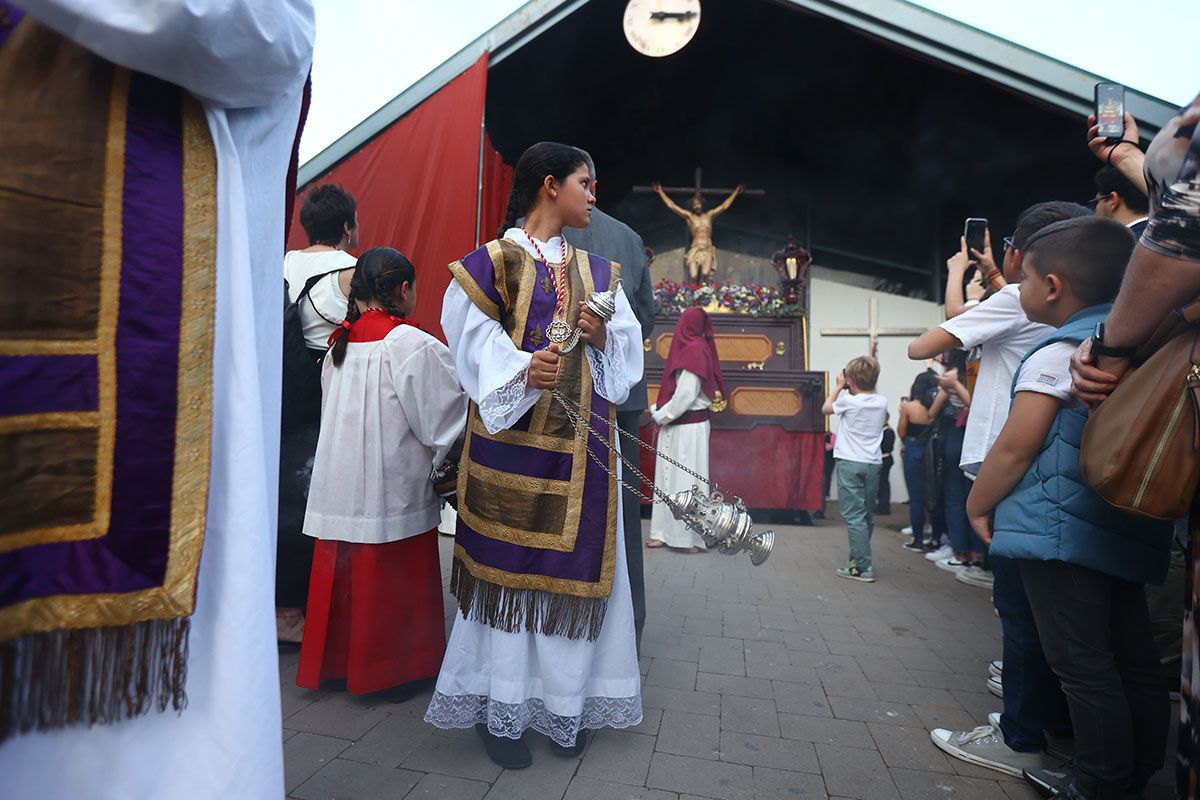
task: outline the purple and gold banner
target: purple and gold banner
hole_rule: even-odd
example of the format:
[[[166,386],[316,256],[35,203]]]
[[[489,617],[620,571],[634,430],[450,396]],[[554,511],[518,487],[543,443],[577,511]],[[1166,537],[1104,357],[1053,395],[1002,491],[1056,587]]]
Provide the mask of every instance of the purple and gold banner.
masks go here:
[[[206,119],[198,103],[172,84],[114,67],[26,17],[0,46],[0,93],[10,101],[0,120],[0,237],[31,245],[0,248],[0,507],[7,509],[0,522],[0,707],[0,740],[17,730],[109,721],[142,712],[152,701],[181,703],[188,616],[192,613],[205,523],[210,456],[216,224],[216,163]],[[4,694],[6,684],[29,667],[47,675],[18,701]],[[82,673],[124,658],[137,663],[116,669],[107,686],[80,687]],[[152,681],[135,691],[119,684],[130,679]]]

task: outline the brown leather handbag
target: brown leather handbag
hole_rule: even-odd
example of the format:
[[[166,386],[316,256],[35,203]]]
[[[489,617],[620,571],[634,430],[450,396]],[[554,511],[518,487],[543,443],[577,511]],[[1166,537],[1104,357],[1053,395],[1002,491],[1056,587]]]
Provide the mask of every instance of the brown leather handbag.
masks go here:
[[[1082,438],[1080,466],[1084,480],[1109,503],[1128,512],[1155,519],[1171,520],[1186,516],[1200,482],[1200,301],[1172,313],[1133,358],[1134,366],[1122,378],[1113,393],[1091,413]]]

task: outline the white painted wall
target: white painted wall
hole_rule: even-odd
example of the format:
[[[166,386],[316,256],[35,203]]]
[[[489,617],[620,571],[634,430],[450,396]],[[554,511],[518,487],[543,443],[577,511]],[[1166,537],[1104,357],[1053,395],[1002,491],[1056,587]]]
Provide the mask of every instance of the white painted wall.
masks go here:
[[[874,291],[869,288],[836,282],[820,275],[831,271],[814,269],[811,275],[810,339],[809,358],[810,369],[829,373],[829,383],[832,387],[834,377],[854,357],[871,354],[868,337],[823,337],[821,329],[837,327],[866,328],[868,321],[868,300],[876,296],[879,304],[879,323],[881,327],[930,328],[944,320],[943,307],[932,302]],[[896,424],[900,398],[908,394],[913,380],[923,367],[922,363],[909,361],[906,352],[911,336],[886,336],[880,338],[878,356],[881,366],[878,391],[888,398],[892,427]],[[891,473],[892,502],[903,502],[907,499],[898,444],[894,453],[896,463]],[[831,429],[836,431],[836,418],[831,421]]]

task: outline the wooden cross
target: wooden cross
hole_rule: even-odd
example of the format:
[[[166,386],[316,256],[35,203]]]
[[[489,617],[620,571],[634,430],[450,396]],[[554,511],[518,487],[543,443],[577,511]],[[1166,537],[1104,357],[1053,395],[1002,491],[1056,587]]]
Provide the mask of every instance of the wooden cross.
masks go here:
[[[693,196],[701,198],[706,195],[714,195],[727,196],[734,191],[734,188],[706,188],[702,186],[702,171],[701,167],[695,167],[695,185],[688,187],[662,187],[666,193],[688,193]],[[654,189],[650,186],[632,186],[634,193],[652,193]],[[765,195],[765,190],[757,189],[744,189],[742,195],[753,195],[758,196]]]
[[[878,338],[884,336],[919,336],[927,331],[923,328],[885,328],[879,326],[879,317],[878,298],[870,296],[868,311],[868,328],[825,328],[819,332],[824,336],[868,336],[870,341],[870,353],[872,357],[878,358]]]

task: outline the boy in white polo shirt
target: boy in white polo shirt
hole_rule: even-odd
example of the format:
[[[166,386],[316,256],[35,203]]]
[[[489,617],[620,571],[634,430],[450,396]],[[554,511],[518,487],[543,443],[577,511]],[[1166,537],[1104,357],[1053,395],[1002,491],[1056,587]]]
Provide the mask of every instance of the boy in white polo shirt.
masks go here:
[[[864,356],[853,359],[837,377],[835,388],[825,400],[822,410],[825,415],[840,414],[834,454],[840,512],[847,525],[850,551],[848,565],[837,570],[839,577],[866,582],[875,581],[870,546],[870,540],[882,466],[881,442],[888,413],[886,397],[875,392],[880,369],[878,360]]]
[[[1029,320],[1021,308],[1018,287],[1022,273],[1022,247],[1037,232],[1048,225],[1066,219],[1092,215],[1088,209],[1075,203],[1053,201],[1035,204],[1021,212],[1013,236],[1004,242],[1003,274],[1008,285],[974,307],[926,332],[909,345],[909,358],[922,360],[955,347],[982,347],[979,373],[974,389],[959,464],[972,479],[1008,419],[1013,375],[1027,352],[1055,329]],[[934,742],[958,758],[1012,775],[1046,764],[1047,732],[1064,737],[1070,734],[1070,720],[1058,679],[1047,664],[1017,564],[995,556],[991,559],[993,603],[1001,620],[1003,649],[1002,670],[997,681],[1005,707],[997,728],[992,724],[961,732],[935,729]],[[956,555],[971,552],[979,541],[973,530],[962,531],[966,507],[947,510],[947,523]],[[965,571],[971,565],[955,559],[951,566]]]

